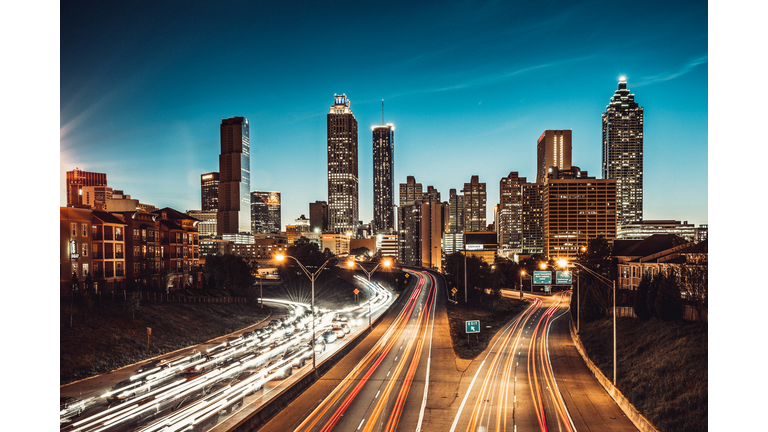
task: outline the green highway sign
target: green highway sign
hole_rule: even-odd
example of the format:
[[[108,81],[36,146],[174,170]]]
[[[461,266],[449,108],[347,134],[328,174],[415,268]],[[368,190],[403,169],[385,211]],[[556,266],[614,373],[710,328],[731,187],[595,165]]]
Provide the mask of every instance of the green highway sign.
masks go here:
[[[572,272],[570,271],[557,271],[556,274],[556,284],[572,284]]]
[[[551,271],[534,271],[533,278],[533,285],[548,285],[552,283],[552,275]]]
[[[465,321],[466,333],[479,333],[480,331],[480,325],[479,320],[473,320],[471,321]]]

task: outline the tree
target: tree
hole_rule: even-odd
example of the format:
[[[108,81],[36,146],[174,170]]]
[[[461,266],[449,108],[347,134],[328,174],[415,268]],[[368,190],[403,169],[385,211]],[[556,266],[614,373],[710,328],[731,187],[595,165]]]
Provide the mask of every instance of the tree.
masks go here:
[[[650,282],[648,286],[648,290],[646,300],[646,306],[647,310],[651,317],[658,317],[656,310],[656,299],[658,295],[659,288],[661,279],[665,276],[661,272],[656,275],[652,277]]]
[[[228,289],[233,295],[244,296],[249,296],[256,279],[252,272],[252,268],[245,260],[238,256],[231,254],[222,255],[216,254],[216,255],[207,257],[204,269],[204,273],[209,283],[215,283],[215,288],[221,290]]]
[[[637,317],[644,320],[652,317],[653,315],[648,307],[648,298],[650,287],[652,283],[652,277],[646,273],[642,277],[637,289],[637,293],[634,304],[634,312]]]
[[[132,319],[135,319],[135,311],[140,308],[140,304],[141,294],[137,291],[133,291],[128,298],[124,306],[126,309],[132,313]]]
[[[668,275],[660,278],[659,283],[658,293],[655,300],[655,307],[657,316],[666,321],[680,320],[683,316],[684,306],[682,300],[677,278],[675,275]]]
[[[366,247],[361,247],[350,250],[349,254],[350,256],[354,256],[366,258],[366,259],[370,257],[371,253],[370,249]]]
[[[686,261],[681,267],[681,287],[686,294],[686,298],[697,312],[698,320],[702,321],[702,315],[704,310],[708,309],[708,261],[706,252],[701,254],[690,254],[686,255]]]
[[[579,310],[581,315],[580,319],[584,322],[587,323],[595,321],[606,316],[605,297],[605,292],[606,290],[601,283],[590,282],[585,284],[582,295],[581,304]]]

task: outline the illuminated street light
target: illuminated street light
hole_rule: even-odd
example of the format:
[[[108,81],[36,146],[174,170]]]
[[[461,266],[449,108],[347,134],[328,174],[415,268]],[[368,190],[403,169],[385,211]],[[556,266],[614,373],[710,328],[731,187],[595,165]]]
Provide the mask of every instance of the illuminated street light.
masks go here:
[[[371,275],[376,271],[379,266],[383,263],[386,268],[391,266],[391,259],[385,259],[377,264],[370,273],[360,264],[358,262],[358,266],[365,272],[368,277],[369,284],[367,285],[368,291],[368,298],[369,318],[369,322],[368,326],[370,330],[371,324],[371,286],[370,288],[371,280]],[[347,263],[348,267],[353,268],[355,265],[355,261],[349,260]]]
[[[286,257],[295,260],[311,281],[311,293],[312,301],[311,299],[312,319],[312,369],[316,374],[316,365],[315,342],[316,337],[315,330],[315,281],[318,275],[333,257],[327,259],[317,271],[313,273],[309,272],[304,265],[299,262],[294,256],[278,254],[275,256],[276,260],[282,262]]]

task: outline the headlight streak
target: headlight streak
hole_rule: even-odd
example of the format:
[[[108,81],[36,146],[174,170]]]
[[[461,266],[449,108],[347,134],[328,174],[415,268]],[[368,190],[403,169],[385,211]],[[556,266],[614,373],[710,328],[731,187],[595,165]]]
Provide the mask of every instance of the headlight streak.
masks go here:
[[[184,398],[199,392],[205,388],[237,376],[247,369],[261,366],[284,353],[291,346],[309,340],[307,336],[310,330],[297,329],[291,338],[281,338],[274,331],[268,339],[260,341],[259,337],[248,338],[236,347],[231,347],[225,342],[208,350],[213,353],[209,358],[198,353],[169,361],[164,365],[131,376],[134,385],[105,393],[103,398],[119,394],[124,397],[147,390],[146,394],[137,397],[137,403],[116,405],[71,425],[78,431],[94,431],[111,430],[128,422],[143,421],[167,409],[170,403],[183,403]],[[222,389],[217,390],[202,399],[181,408],[140,430],[159,431],[185,430],[220,409],[235,404],[245,396],[263,388],[265,383],[278,377],[283,370],[292,369],[292,361],[305,356],[309,348],[304,348],[269,367],[277,373],[270,374],[264,369]],[[234,360],[236,363],[218,367],[191,379],[182,379],[164,384],[169,378],[186,370],[214,367]],[[371,290],[372,306],[385,297],[392,297],[387,291],[382,290],[386,295],[379,294],[379,289],[374,286]],[[286,304],[294,310],[292,315],[297,316],[296,310],[309,306],[282,301],[264,299]],[[316,308],[319,322],[324,322],[323,317],[330,318],[327,311]],[[311,315],[304,317],[297,322],[311,323]],[[266,390],[259,398],[271,392],[271,388]],[[276,345],[267,347],[268,342]]]
[[[421,287],[417,285],[407,303],[399,313],[385,333],[374,345],[364,357],[331,393],[296,429],[296,431],[307,430],[313,429],[316,425],[349,388],[355,381],[360,374],[362,370],[370,365],[374,358],[378,357],[363,378],[366,381],[382,361],[384,357],[394,343],[395,337],[392,343],[388,342],[393,335],[398,335],[402,332],[406,322],[421,291]],[[359,392],[362,382],[355,389]],[[348,397],[347,402],[352,401]]]

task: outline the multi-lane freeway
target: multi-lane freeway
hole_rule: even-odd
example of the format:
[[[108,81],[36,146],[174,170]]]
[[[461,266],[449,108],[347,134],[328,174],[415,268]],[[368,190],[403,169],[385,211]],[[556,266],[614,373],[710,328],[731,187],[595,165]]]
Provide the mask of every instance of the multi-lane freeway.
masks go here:
[[[473,361],[458,360],[453,353],[446,315],[447,296],[441,275],[416,269],[408,271],[413,281],[382,319],[381,323],[342,360],[261,428],[267,431],[485,431],[637,431],[595,379],[577,354],[569,333],[569,291],[551,296],[526,295],[527,308],[497,331],[488,348]],[[226,431],[261,403],[269,403],[271,396],[311,371],[311,332],[306,322],[290,335],[274,336],[258,342],[229,340],[210,352],[190,358],[178,356],[162,368],[141,372],[133,371],[127,381],[151,378],[158,384],[161,373],[171,376],[160,386],[143,389],[141,397],[119,389],[104,391],[105,403],[62,425],[64,430]],[[327,342],[324,335],[335,334],[330,326],[340,324],[339,316],[365,323],[346,338],[362,331],[367,321],[367,304],[353,310],[327,311],[317,319],[316,355],[318,364],[333,353],[335,342]],[[394,299],[384,287],[373,285],[372,309],[375,316],[382,314]],[[308,317],[302,306],[288,303],[286,317]],[[204,372],[184,375],[166,371],[171,366],[187,372],[200,367]],[[121,394],[131,396],[117,401]]]

